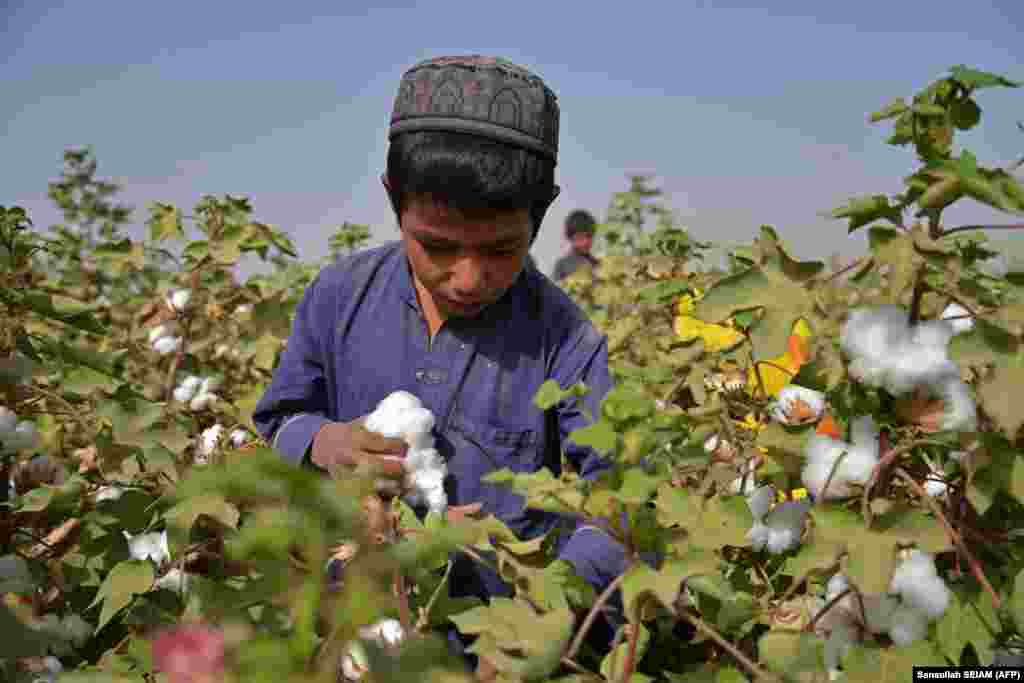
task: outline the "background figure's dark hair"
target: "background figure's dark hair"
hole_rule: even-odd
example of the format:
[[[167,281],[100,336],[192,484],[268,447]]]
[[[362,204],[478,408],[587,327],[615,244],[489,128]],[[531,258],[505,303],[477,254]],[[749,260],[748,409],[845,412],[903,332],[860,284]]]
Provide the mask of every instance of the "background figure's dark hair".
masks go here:
[[[566,237],[570,238],[577,233],[584,233],[593,234],[595,231],[596,220],[590,212],[581,209],[577,209],[570,213],[566,219],[565,224],[565,229]]]
[[[429,195],[440,204],[466,212],[482,210],[510,210],[532,207],[534,238],[545,213],[556,195],[554,180],[554,162],[534,152],[472,135],[443,131],[422,131],[401,134],[392,139],[388,152],[386,174],[391,190],[392,206],[398,218],[409,195]]]

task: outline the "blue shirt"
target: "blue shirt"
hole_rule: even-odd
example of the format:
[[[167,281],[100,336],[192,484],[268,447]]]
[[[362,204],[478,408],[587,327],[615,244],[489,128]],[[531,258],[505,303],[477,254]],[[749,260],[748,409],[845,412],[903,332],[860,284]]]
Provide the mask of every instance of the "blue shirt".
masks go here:
[[[523,508],[523,499],[503,486],[479,481],[485,474],[506,467],[517,472],[533,472],[546,465],[557,474],[560,466],[559,444],[583,478],[594,478],[609,465],[595,450],[568,441],[568,434],[590,423],[582,411],[584,405],[597,420],[601,402],[611,388],[606,340],[565,292],[540,272],[531,258],[504,296],[473,319],[448,318],[431,342],[401,241],[352,254],[323,269],[307,289],[296,310],[291,334],[269,387],[252,415],[258,430],[286,460],[301,464],[317,431],[328,421],[348,422],[369,414],[388,395],[401,389],[416,395],[434,415],[436,445],[450,472],[445,484],[451,506],[480,502],[484,511],[500,518],[522,539],[533,538],[553,528],[561,516]],[[565,388],[582,380],[591,390],[585,398],[562,401],[546,415],[531,402],[539,387],[550,377]]]

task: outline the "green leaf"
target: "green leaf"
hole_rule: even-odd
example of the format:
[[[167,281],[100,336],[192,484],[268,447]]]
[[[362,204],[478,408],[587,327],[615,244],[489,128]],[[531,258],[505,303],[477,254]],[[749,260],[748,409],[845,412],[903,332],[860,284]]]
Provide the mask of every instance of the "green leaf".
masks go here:
[[[176,505],[165,513],[165,518],[169,524],[186,532],[190,530],[198,518],[203,515],[209,516],[229,528],[236,529],[239,519],[239,511],[235,506],[229,503],[221,495],[204,495],[186,499]]]
[[[871,196],[852,199],[844,206],[833,210],[830,214],[832,218],[840,219],[845,218],[849,219],[848,233],[852,233],[861,227],[882,219],[898,225],[902,219],[902,213],[899,208],[891,205],[889,197],[885,195],[873,195]]]
[[[618,434],[611,423],[606,420],[602,419],[585,427],[574,430],[569,436],[570,441],[578,445],[590,447],[597,451],[603,456],[608,455],[616,446],[618,442]]]
[[[541,410],[547,410],[555,406],[566,399],[573,397],[583,397],[587,395],[588,391],[583,383],[578,383],[567,389],[563,390],[555,379],[548,379],[541,386],[533,398],[533,404]]]
[[[1024,633],[1024,570],[1021,570],[1016,576],[1013,587],[1013,592],[1009,604],[1010,613],[1016,625],[1018,632]]]
[[[982,110],[972,98],[962,99],[952,102],[949,109],[953,124],[957,129],[966,131],[976,127],[980,121]]]
[[[998,86],[1015,88],[1021,86],[1020,82],[1012,81],[1002,76],[978,70],[961,65],[957,65],[950,69],[951,77],[964,86],[971,89],[978,89]]]
[[[969,594],[961,587],[953,587],[949,606],[936,625],[936,642],[941,652],[959,666],[963,649],[968,643],[972,645],[982,665],[988,666],[992,664],[995,635],[1000,627],[997,615],[988,596],[979,591]]]
[[[147,223],[149,230],[149,237],[151,242],[158,242],[169,239],[184,239],[185,235],[182,222],[182,214],[175,206],[154,202],[150,208],[150,217]]]
[[[4,604],[0,604],[0,633],[4,634],[0,642],[0,659],[13,659],[17,658],[43,655],[55,640],[51,637],[32,628],[19,619],[17,615]]]
[[[144,594],[152,588],[155,578],[153,566],[148,560],[126,560],[117,564],[106,577],[90,607],[102,602],[103,605],[95,633],[99,632],[120,610],[128,606],[136,595]]]
[[[762,308],[763,314],[750,333],[755,355],[760,358],[775,358],[787,352],[789,335],[796,320],[800,318],[814,320],[817,303],[812,293],[812,282],[825,266],[819,261],[796,261],[785,252],[774,230],[768,226],[762,226],[761,235],[757,242],[757,261],[753,267],[718,281],[695,306],[695,316],[704,321],[718,323],[740,311]]]
[[[812,634],[779,630],[772,630],[762,635],[758,642],[758,659],[771,670],[789,675],[812,671],[824,671],[824,642]]]
[[[108,242],[97,246],[93,252],[104,268],[115,275],[122,275],[134,271],[142,270],[145,265],[145,249],[141,243],[135,243],[126,238],[116,242]]]
[[[851,683],[879,683],[883,681],[914,681],[913,666],[945,666],[945,660],[932,642],[928,640],[921,640],[907,646],[882,648],[876,645],[868,645],[861,647],[854,647],[850,655],[841,661],[845,672],[844,681]]]
[[[902,97],[891,102],[881,109],[870,116],[870,122],[875,123],[899,116],[909,109]]]
[[[676,525],[688,530],[691,535],[712,547],[719,548],[726,545],[743,546],[747,544],[747,534],[754,520],[743,496],[715,497],[704,500],[697,494],[686,489],[674,487],[664,482],[659,488],[655,504],[658,514],[658,520],[663,526],[670,527]]]
[[[603,658],[600,668],[600,673],[608,681],[622,681],[625,664],[630,646],[628,639],[623,639],[621,643]],[[639,629],[634,661],[634,665],[640,661],[646,653],[650,643],[650,631],[640,623],[635,624]],[[630,677],[630,683],[647,683],[653,679],[642,674],[634,673]]]

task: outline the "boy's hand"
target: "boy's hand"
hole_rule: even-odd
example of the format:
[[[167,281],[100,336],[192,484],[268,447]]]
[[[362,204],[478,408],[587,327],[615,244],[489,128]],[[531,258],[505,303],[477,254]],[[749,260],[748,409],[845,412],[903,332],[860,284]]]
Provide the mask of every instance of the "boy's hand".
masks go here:
[[[377,488],[382,494],[394,496],[400,492],[404,473],[403,460],[408,450],[408,444],[402,438],[388,438],[367,430],[364,425],[367,415],[350,422],[335,422],[324,425],[317,433],[313,441],[311,459],[314,464],[327,471],[333,476],[339,476],[347,469],[369,466],[378,472]]]

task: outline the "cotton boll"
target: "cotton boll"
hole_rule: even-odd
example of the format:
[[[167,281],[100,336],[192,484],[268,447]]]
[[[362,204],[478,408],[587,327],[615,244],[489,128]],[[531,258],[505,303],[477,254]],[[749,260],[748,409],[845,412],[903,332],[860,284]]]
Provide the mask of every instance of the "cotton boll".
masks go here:
[[[897,646],[906,646],[925,638],[928,631],[928,619],[924,614],[910,607],[903,606],[896,609],[892,614],[890,627],[888,631],[890,637]]]
[[[770,484],[757,489],[753,494],[748,497],[747,502],[749,508],[755,520],[762,520],[767,516],[776,497],[776,488]]]
[[[174,292],[168,296],[168,302],[175,311],[182,312],[186,309],[191,298],[191,291],[187,289],[182,289]]]
[[[824,412],[825,406],[825,397],[823,393],[802,386],[790,384],[781,389],[776,399],[769,408],[772,418],[777,422],[788,425],[804,424],[818,420]]]
[[[841,331],[840,344],[843,351],[851,358],[863,357],[874,358],[883,358],[889,350],[902,344],[909,335],[909,315],[902,307],[891,305],[883,305],[870,308],[859,308],[851,311]]]
[[[184,403],[191,401],[195,394],[195,388],[190,388],[183,386],[179,386],[174,389],[173,395],[174,399],[179,402]]]
[[[866,421],[861,418],[850,427],[858,444],[849,444],[824,435],[815,434],[809,439],[805,449],[805,465],[802,472],[802,480],[812,497],[820,498],[827,482],[829,488],[825,493],[825,500],[847,498],[857,493],[849,484],[866,485],[878,461],[878,443],[873,421]],[[837,467],[835,464],[845,451],[845,455]],[[831,482],[827,479],[835,468]]]
[[[218,423],[203,431],[199,438],[199,442],[197,446],[197,453],[202,456],[207,458],[212,454],[218,443],[223,433],[224,427]]]
[[[952,327],[954,334],[959,334],[969,332],[975,325],[974,318],[970,316],[970,312],[965,308],[959,304],[954,302],[949,304],[939,317]]]
[[[868,415],[858,417],[851,421],[850,426],[851,443],[855,446],[862,447],[877,458],[880,446],[879,442],[880,434],[877,424],[872,416]]]
[[[942,382],[936,389],[945,402],[945,411],[941,428],[946,431],[975,431],[977,427],[977,414],[976,405],[968,385],[957,377]]]
[[[767,546],[771,536],[771,529],[766,525],[759,521],[755,521],[752,527],[748,532],[746,538],[750,541],[752,549],[759,552]]]
[[[234,447],[239,448],[245,444],[249,440],[249,435],[245,430],[237,429],[232,431],[229,437],[230,441]]]
[[[944,353],[955,332],[953,324],[942,320],[918,322],[914,327],[911,337],[914,344],[940,350]]]
[[[178,568],[172,568],[155,582],[154,587],[157,589],[164,589],[179,594],[183,594],[187,591],[188,581],[188,575]]]
[[[166,336],[171,336],[176,330],[176,325],[170,320],[169,322],[157,325],[157,326],[151,329],[148,336],[150,344],[154,344],[159,339]]]
[[[97,492],[95,500],[97,504],[106,501],[113,500],[117,500],[122,496],[124,491],[121,487],[114,485],[102,486]]]
[[[932,555],[913,548],[908,554],[906,558],[895,570],[889,588],[890,592],[898,594],[904,604],[915,609],[930,619],[935,620],[942,616],[949,604],[950,592],[944,581],[938,576]]]
[[[143,560],[150,559],[159,566],[170,557],[166,530],[162,532],[152,532],[134,536],[126,531],[122,532],[128,542],[131,558],[137,560]]]
[[[865,626],[873,633],[885,633],[889,631],[893,622],[893,616],[900,607],[900,601],[891,596],[874,594],[862,596],[864,611]],[[860,615],[860,606],[858,602],[855,614]]]
[[[395,619],[384,619],[371,626],[358,629],[361,637],[373,641],[383,647],[395,647],[403,641],[405,637],[405,632],[399,621]]]
[[[161,355],[167,355],[178,350],[182,341],[182,337],[173,337],[165,336],[156,340],[153,345],[154,350]]]
[[[416,396],[406,391],[395,391],[380,402],[372,414],[368,417],[365,425],[368,430],[379,433],[389,428],[389,423],[396,417],[408,411],[422,408],[422,404]]]
[[[802,537],[810,505],[809,501],[805,500],[787,501],[776,506],[765,519],[765,523],[771,531],[767,546],[768,551],[773,554],[780,554],[798,546]]]
[[[831,577],[826,586],[826,600],[830,601],[834,599],[839,595],[850,588],[849,579],[841,573],[836,573]]]

